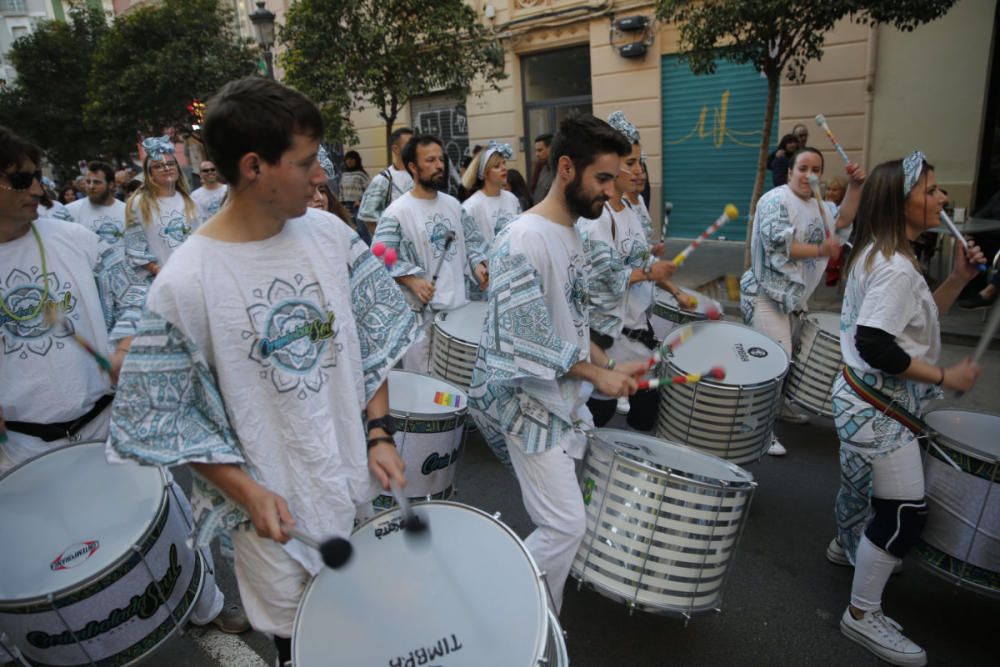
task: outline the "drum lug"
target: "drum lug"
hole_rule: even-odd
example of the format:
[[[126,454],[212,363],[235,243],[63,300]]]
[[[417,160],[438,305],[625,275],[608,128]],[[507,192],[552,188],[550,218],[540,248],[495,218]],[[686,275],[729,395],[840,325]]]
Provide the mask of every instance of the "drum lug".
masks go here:
[[[501,518],[501,512],[496,512],[492,515],[495,520],[499,521]]]

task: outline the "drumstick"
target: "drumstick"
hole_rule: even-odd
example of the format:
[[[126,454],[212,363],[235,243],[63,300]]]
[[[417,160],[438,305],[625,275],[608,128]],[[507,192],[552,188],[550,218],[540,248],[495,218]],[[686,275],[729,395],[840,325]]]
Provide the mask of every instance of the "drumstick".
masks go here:
[[[437,263],[435,270],[432,276],[431,284],[436,286],[436,280],[437,280],[442,266],[452,243],[456,237],[455,231],[448,231],[445,237],[444,249],[440,258]]]
[[[948,229],[951,234],[959,244],[968,249],[970,245],[951,219],[943,209],[939,214],[940,220]],[[986,264],[978,264],[977,269],[981,272],[986,272],[988,268]]]
[[[338,569],[349,561],[353,552],[353,547],[349,541],[340,537],[333,537],[320,542],[311,536],[287,524],[281,523],[281,530],[301,543],[319,552],[325,565],[333,569]]]
[[[978,364],[1000,326],[1000,299],[993,306],[990,316],[983,333],[972,357],[972,363]]]
[[[408,498],[402,492],[400,488],[394,479],[390,478],[390,485],[391,491],[401,512],[403,521],[403,527],[407,534],[417,535],[429,530],[429,525],[425,522],[414,512]]]
[[[668,378],[655,378],[638,382],[637,386],[638,390],[655,389],[662,385],[667,383],[676,384],[687,384],[696,383],[706,379],[713,379],[724,380],[726,376],[725,370],[721,367],[714,367],[706,373],[702,374],[686,374],[678,375]]]
[[[815,199],[816,199],[820,214],[821,219],[823,223],[825,232],[828,239],[831,235],[831,231],[830,224],[827,218],[826,211],[822,198],[820,194],[818,177],[814,173],[810,173],[808,176],[809,185]]]
[[[850,163],[850,159],[843,148],[834,135],[827,122],[824,115],[820,114],[815,117],[815,119],[817,124],[823,129],[836,150],[846,165]]]
[[[674,257],[673,263],[679,267],[696,248],[706,239],[713,234],[728,221],[734,219],[739,216],[738,209],[732,204],[727,204],[722,215],[703,232],[699,237],[695,239],[683,250]]]
[[[69,334],[74,341],[96,361],[98,365],[102,370],[110,375],[112,371],[112,366],[110,361],[104,356],[99,353],[88,341],[71,329],[64,315],[56,304],[50,304],[45,310],[45,321],[51,325],[57,325]]]

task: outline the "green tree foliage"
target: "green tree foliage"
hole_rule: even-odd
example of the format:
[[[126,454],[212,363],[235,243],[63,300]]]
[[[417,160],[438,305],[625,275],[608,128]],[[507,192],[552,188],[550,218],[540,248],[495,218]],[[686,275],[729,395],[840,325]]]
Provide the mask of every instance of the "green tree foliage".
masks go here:
[[[195,98],[206,100],[227,81],[255,73],[257,59],[253,51],[238,40],[230,10],[217,0],[165,0],[137,8],[118,18],[97,47],[89,79],[90,93],[85,112],[86,121],[97,129],[123,153],[134,148],[137,135],[159,134],[166,126],[190,130],[191,118],[186,106]]]
[[[19,76],[12,85],[0,91],[0,123],[9,126],[27,139],[45,148],[49,160],[60,174],[67,176],[77,173],[76,161],[91,158],[103,153],[100,136],[82,122],[83,110],[87,100],[88,80],[92,57],[98,42],[108,29],[108,23],[102,11],[89,5],[71,8],[68,21],[44,21],[30,34],[16,41],[9,52],[9,57]]]
[[[287,47],[280,59],[287,81],[319,103],[330,126],[326,139],[335,143],[352,141],[354,137],[349,120],[350,109],[373,106],[385,122],[387,138],[399,114],[412,97],[442,90],[467,96],[477,75],[489,86],[505,77],[491,34],[480,21],[476,12],[463,0],[300,0],[290,6],[279,40]]]
[[[868,24],[885,23],[910,32],[918,25],[940,18],[955,4],[955,0],[657,0],[658,19],[678,23],[680,32],[680,49],[694,74],[712,74],[718,60],[752,65],[768,78],[768,93],[754,189],[749,209],[751,222],[756,203],[762,193],[772,125],[780,80],[782,73],[792,82],[804,82],[807,62],[822,59],[825,34],[841,19],[849,16],[858,22]],[[749,247],[752,230],[748,228],[745,263],[749,263]]]

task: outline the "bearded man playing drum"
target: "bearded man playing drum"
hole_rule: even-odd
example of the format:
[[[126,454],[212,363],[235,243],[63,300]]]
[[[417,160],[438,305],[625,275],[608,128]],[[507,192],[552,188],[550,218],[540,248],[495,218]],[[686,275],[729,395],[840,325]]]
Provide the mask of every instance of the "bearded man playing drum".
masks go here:
[[[604,122],[589,116],[564,120],[553,142],[549,156],[556,175],[545,199],[511,223],[496,237],[490,258],[491,284],[488,295],[488,311],[469,393],[472,412],[487,442],[501,460],[510,462],[518,479],[525,507],[537,528],[524,542],[547,579],[555,610],[561,607],[564,584],[586,528],[584,506],[575,470],[575,460],[583,457],[586,444],[585,431],[593,427],[586,402],[585,382],[612,398],[636,393],[635,377],[647,371],[647,361],[627,362],[610,369],[606,353],[590,342],[588,284],[590,265],[575,223],[579,217],[595,218],[612,195],[622,156],[630,154],[629,142]]]
[[[402,487],[403,467],[389,432],[386,376],[416,337],[415,319],[394,281],[355,232],[327,212],[306,208],[317,186],[327,179],[316,157],[324,126],[317,107],[303,95],[272,81],[254,77],[228,83],[208,104],[203,137],[212,160],[230,184],[229,203],[174,253],[149,292],[147,307],[120,380],[121,398],[113,412],[111,444],[119,455],[161,465],[189,464],[196,474],[196,545],[206,544],[214,534],[230,529],[236,552],[236,578],[252,627],[274,636],[281,662],[290,660],[290,640],[297,605],[310,578],[324,566],[319,553],[298,541],[289,542],[289,529],[323,538],[350,535],[358,505],[371,502],[376,494],[373,477],[388,490],[390,477]]]
[[[846,367],[834,384],[832,402],[840,442],[841,487],[835,504],[839,535],[828,546],[827,558],[835,563],[855,566],[850,602],[840,621],[843,633],[884,660],[896,665],[921,666],[928,662],[924,650],[904,636],[899,625],[882,614],[882,593],[895,567],[919,537],[926,520],[925,481],[917,435],[922,429],[919,416],[926,401],[940,396],[939,386],[968,392],[981,371],[969,358],[946,369],[937,365],[941,347],[938,315],[947,311],[966,284],[978,273],[974,264],[985,260],[978,247],[959,248],[952,273],[932,295],[923,277],[911,245],[926,230],[937,226],[945,199],[923,154],[917,151],[905,159],[877,165],[863,188],[859,206],[856,249],[847,267],[848,277],[841,317],[841,348]]]

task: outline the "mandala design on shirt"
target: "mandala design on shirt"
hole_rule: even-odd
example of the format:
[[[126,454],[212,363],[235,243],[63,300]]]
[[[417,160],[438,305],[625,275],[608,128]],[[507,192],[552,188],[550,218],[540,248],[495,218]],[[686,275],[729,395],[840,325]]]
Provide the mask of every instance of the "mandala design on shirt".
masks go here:
[[[267,290],[255,289],[252,293],[259,301],[246,308],[251,329],[243,332],[243,339],[251,341],[250,357],[263,367],[260,378],[269,378],[279,393],[296,392],[296,397],[301,400],[308,398],[310,392],[319,392],[330,377],[325,369],[336,367],[342,344],[337,341],[338,328],[335,314],[319,304],[326,304],[319,283],[304,284],[305,278],[299,273],[290,282],[276,277]]]
[[[114,219],[106,216],[102,216],[95,219],[92,223],[92,229],[99,237],[104,242],[110,245],[117,243],[123,237],[123,232],[120,225],[116,223]]]
[[[180,246],[188,237],[193,229],[188,225],[184,216],[177,211],[172,211],[166,215],[160,216],[159,234],[164,240],[169,247],[174,248]]]
[[[448,218],[436,213],[424,223],[433,258],[436,260],[445,252],[445,245],[447,234],[454,230]],[[451,244],[447,251],[446,262],[456,256],[457,252],[457,237]]]
[[[56,272],[50,272],[42,279],[39,267],[31,267],[30,273],[20,269],[15,269],[8,273],[0,286],[0,297],[4,300],[6,310],[0,310],[0,330],[4,355],[18,354],[19,358],[26,359],[29,354],[46,356],[53,346],[61,350],[65,344],[62,340],[75,332],[75,320],[79,319],[77,300],[71,290],[71,282],[61,282]],[[44,287],[47,282],[49,290],[45,302],[56,305],[64,314],[66,325],[55,328],[46,322],[44,316],[45,306],[38,310],[39,303],[45,293]],[[10,317],[6,311],[20,317],[33,313],[38,309],[36,316],[24,321],[18,321]]]

